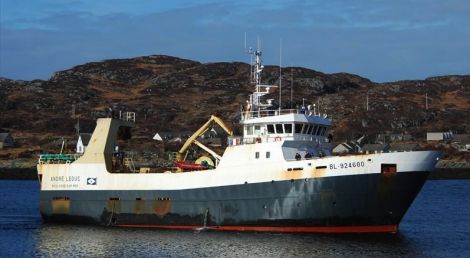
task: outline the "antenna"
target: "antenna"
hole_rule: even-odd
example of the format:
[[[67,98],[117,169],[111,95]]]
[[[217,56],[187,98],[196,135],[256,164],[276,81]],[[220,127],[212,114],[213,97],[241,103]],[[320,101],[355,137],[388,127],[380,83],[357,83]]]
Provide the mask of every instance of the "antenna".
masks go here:
[[[247,45],[246,40],[247,36],[246,35],[246,31],[244,34],[244,48],[246,52]]]
[[[293,85],[294,87],[293,78],[293,67],[291,63],[291,89],[290,104],[290,109],[294,108],[293,107]]]
[[[250,63],[251,83],[254,84],[254,90],[250,97],[249,104],[252,105],[252,111],[258,111],[258,116],[261,109],[265,109],[272,106],[272,99],[265,100],[265,102],[260,98],[270,93],[270,88],[279,86],[263,84],[261,82],[261,74],[265,66],[262,64],[262,60],[261,41],[258,35],[257,42],[257,48],[258,49],[254,50],[250,47],[248,51],[244,51],[251,56]],[[282,67],[282,57],[280,57],[280,70]],[[282,56],[282,47],[280,52]],[[282,96],[280,94],[280,102]],[[246,41],[246,34],[245,36],[245,43]],[[280,73],[280,80],[282,77]]]
[[[282,91],[282,38],[280,38],[280,49],[279,66],[279,112],[281,111]]]
[[[253,83],[255,81],[254,76],[255,72],[254,71],[253,56],[253,52],[254,54],[252,47],[249,47],[247,50],[247,35],[245,31],[244,36],[244,41],[245,53],[250,55],[250,63],[249,61],[250,67],[250,82]]]

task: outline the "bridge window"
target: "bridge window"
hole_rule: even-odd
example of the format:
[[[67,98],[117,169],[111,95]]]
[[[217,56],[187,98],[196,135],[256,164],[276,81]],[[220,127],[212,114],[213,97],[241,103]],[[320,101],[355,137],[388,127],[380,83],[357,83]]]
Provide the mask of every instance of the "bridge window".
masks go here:
[[[253,135],[253,126],[249,125],[247,125],[246,128],[246,134],[249,135]]]
[[[325,133],[327,128],[326,127],[322,127],[322,130],[320,135],[323,136],[324,136]]]
[[[282,134],[284,133],[282,124],[277,124],[275,125],[276,133],[278,134]]]
[[[307,134],[311,134],[311,133],[313,130],[315,126],[313,125],[312,124],[307,132]]]
[[[315,133],[318,127],[318,125],[315,125],[312,129],[310,133],[310,134],[315,135]]]
[[[292,133],[292,124],[284,124],[284,129],[285,133]]]
[[[295,126],[295,132],[296,134],[300,134],[302,132],[302,128],[303,124],[300,124],[296,123]]]
[[[268,134],[274,134],[275,132],[274,125],[272,124],[268,124],[267,127]]]
[[[302,134],[307,134],[308,130],[309,132],[310,125],[306,124],[304,124],[302,132]]]
[[[315,135],[319,135],[321,130],[322,126],[318,126],[316,130],[315,131]]]
[[[254,131],[255,135],[259,135],[261,131],[261,127],[259,125],[255,125],[254,127]]]

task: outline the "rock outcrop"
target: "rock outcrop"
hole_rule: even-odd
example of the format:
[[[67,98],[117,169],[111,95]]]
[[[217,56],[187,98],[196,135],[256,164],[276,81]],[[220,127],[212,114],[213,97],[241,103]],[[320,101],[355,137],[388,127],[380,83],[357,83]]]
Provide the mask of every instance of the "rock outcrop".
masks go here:
[[[137,113],[137,136],[151,138],[156,131],[192,131],[201,125],[211,114],[216,113],[227,121],[235,123],[239,120],[240,105],[246,100],[252,89],[249,77],[249,65],[244,63],[204,63],[167,56],[155,55],[149,56],[89,63],[56,73],[48,80],[18,81],[0,78],[0,130],[13,132],[22,146],[40,146],[56,137],[74,137],[78,118],[81,132],[92,132],[97,117],[104,116],[109,108]],[[462,133],[470,133],[470,76],[445,76],[429,78],[422,80],[376,83],[356,75],[344,73],[328,74],[301,67],[284,67],[282,78],[282,106],[288,108],[300,105],[303,97],[307,103],[316,104],[316,110],[331,117],[334,122],[333,132],[337,141],[354,138],[366,131],[370,134],[383,134],[389,132],[405,132],[416,137],[424,137],[426,131],[445,131],[452,130]],[[264,83],[279,84],[279,67],[267,65],[262,75]],[[279,92],[275,91],[269,97],[278,105]],[[291,84],[293,88],[293,99],[291,103]]]

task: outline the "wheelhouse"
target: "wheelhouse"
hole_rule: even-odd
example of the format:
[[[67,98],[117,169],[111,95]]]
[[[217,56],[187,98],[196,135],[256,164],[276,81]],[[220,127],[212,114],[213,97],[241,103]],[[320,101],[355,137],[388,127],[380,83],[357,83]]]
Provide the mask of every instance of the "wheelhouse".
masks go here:
[[[242,121],[243,125],[243,137],[247,142],[251,139],[263,139],[268,142],[273,141],[285,140],[306,141],[312,141],[324,139],[326,138],[328,130],[331,125],[330,121],[322,116],[316,115],[296,114],[292,114],[252,118],[246,119]]]

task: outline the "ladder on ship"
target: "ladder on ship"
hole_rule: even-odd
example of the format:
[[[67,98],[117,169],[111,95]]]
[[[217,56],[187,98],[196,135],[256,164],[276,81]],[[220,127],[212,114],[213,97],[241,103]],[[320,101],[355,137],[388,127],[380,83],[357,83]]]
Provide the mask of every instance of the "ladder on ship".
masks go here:
[[[127,167],[132,173],[136,172],[135,167],[135,165],[132,159],[133,158],[124,158],[124,163],[125,167]]]

